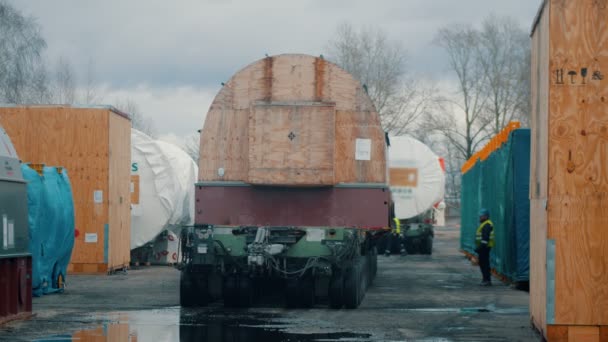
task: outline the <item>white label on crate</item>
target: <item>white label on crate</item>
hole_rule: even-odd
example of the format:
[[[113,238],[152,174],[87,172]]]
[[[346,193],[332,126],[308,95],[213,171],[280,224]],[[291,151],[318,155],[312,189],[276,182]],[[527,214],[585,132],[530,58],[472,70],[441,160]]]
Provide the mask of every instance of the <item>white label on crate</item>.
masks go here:
[[[5,215],[2,216],[3,228],[3,249],[8,249],[8,217]]]
[[[101,190],[96,190],[93,195],[95,204],[99,204],[103,203],[103,191]]]
[[[15,243],[14,230],[14,222],[13,220],[9,220],[8,223],[8,248],[14,248]]]
[[[309,228],[307,229],[306,230],[306,241],[314,242],[318,242],[322,241],[325,237],[325,230],[323,229]]]
[[[371,160],[371,139],[356,139],[355,154],[355,159],[358,160],[368,161]]]
[[[85,243],[97,243],[98,239],[98,237],[97,233],[85,233]]]

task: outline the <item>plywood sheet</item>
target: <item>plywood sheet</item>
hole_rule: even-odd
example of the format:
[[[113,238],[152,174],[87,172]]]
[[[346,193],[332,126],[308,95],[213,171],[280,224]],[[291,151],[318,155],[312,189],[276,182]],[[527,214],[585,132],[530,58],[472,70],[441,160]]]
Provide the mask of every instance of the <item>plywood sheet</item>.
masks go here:
[[[531,41],[531,96],[532,100],[531,125],[531,136],[530,207],[530,307],[531,321],[539,331],[546,331],[547,315],[547,291],[546,286],[547,278],[546,261],[547,239],[547,214],[546,209],[548,174],[548,135],[549,85],[549,13],[550,9],[548,3],[540,10],[538,19]]]
[[[583,0],[579,1],[552,1],[550,15],[550,85],[549,104],[549,201],[548,236],[556,240],[556,288],[555,323],[570,325],[608,325],[608,272],[603,271],[608,268],[608,232],[605,211],[608,206],[608,116],[606,104],[608,100],[608,79],[604,78],[608,70],[608,9],[605,1]]]
[[[311,105],[255,105],[250,117],[249,126],[249,182],[255,184],[284,185],[334,185],[334,158],[335,110],[333,106]]]
[[[546,315],[547,299],[546,287],[547,275],[546,264],[547,234],[547,214],[545,208],[545,200],[541,199],[531,199],[530,204],[531,215],[530,216],[530,307],[530,311],[532,323],[541,331],[545,330],[547,319]]]
[[[206,181],[246,181],[248,177],[249,164],[249,142],[249,109],[244,110],[222,109],[212,109],[208,114],[206,119],[204,132],[201,136],[201,145],[199,167],[199,180]]]
[[[338,111],[336,113],[335,179],[337,183],[387,183],[388,173],[386,159],[386,152],[385,134],[381,127],[378,117],[367,112],[355,111]],[[356,139],[367,139],[371,140],[371,161],[366,161],[356,160]]]
[[[0,122],[11,138],[21,159],[25,162],[40,163],[65,167],[68,171],[72,187],[75,209],[75,226],[77,233],[71,260],[71,269],[75,270],[74,264],[106,264],[109,257],[106,247],[106,230],[115,227],[110,224],[109,205],[116,205],[114,193],[110,194],[110,127],[110,117],[118,117],[126,123],[127,130],[126,141],[124,134],[112,137],[112,144],[123,146],[115,149],[122,151],[126,148],[129,154],[127,158],[126,194],[120,208],[127,221],[130,222],[129,201],[129,190],[130,140],[129,121],[113,113],[108,108],[78,108],[59,106],[20,106],[0,108]],[[85,234],[91,234],[96,238],[85,243]],[[127,234],[125,255],[129,255],[128,236]],[[120,247],[113,248],[123,251]]]
[[[109,268],[119,268],[128,266],[130,259],[130,243],[131,233],[130,229],[131,219],[130,211],[131,145],[131,125],[130,120],[110,112],[109,121],[109,189],[108,194],[109,216],[108,220],[109,225],[106,231],[110,234],[106,239],[109,243],[107,253],[107,264]]]
[[[215,98],[206,117],[204,127],[201,133],[201,156],[199,164],[199,181],[222,181],[265,182],[263,173],[259,167],[250,167],[249,162],[260,156],[249,157],[249,153],[258,151],[249,145],[252,140],[250,122],[257,122],[261,119],[250,121],[250,117],[255,114],[255,108],[257,104],[276,105],[314,105],[322,116],[324,106],[332,106],[337,109],[334,124],[334,167],[333,183],[383,183],[387,180],[385,140],[378,115],[363,88],[352,76],[335,65],[320,58],[302,55],[282,55],[263,59],[248,66],[237,73],[228,81]],[[299,178],[316,178],[323,184],[330,184],[330,173],[301,169],[305,177],[297,177],[297,172],[285,172],[288,168],[285,164],[279,177],[284,180],[294,179],[296,186]],[[371,139],[371,161],[355,160],[355,145],[356,139]],[[316,162],[300,154],[284,160],[289,163],[294,160]],[[317,143],[311,142],[313,149]],[[326,158],[323,151],[321,158]]]

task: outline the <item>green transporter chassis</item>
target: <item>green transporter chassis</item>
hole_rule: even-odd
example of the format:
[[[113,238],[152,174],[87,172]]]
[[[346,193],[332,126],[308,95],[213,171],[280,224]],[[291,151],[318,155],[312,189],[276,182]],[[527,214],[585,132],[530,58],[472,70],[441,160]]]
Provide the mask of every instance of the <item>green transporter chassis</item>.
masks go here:
[[[367,288],[374,280],[377,269],[377,251],[374,240],[383,233],[373,231],[350,228],[326,227],[240,227],[212,225],[187,226],[182,230],[180,246],[181,261],[178,267],[181,271],[180,294],[180,303],[183,307],[202,306],[222,298],[226,307],[250,307],[256,298],[281,293],[286,306],[307,308],[324,301],[332,308],[357,308],[363,299]]]

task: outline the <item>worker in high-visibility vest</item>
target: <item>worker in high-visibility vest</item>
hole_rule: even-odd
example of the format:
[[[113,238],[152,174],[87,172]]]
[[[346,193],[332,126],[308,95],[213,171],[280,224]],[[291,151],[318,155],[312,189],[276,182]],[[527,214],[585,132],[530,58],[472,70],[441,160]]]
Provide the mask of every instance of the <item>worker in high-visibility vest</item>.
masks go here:
[[[494,235],[494,229],[492,221],[490,219],[490,214],[488,210],[484,208],[482,208],[479,213],[479,220],[480,224],[476,232],[476,252],[478,255],[479,264],[482,275],[482,279],[481,286],[491,286],[490,255],[491,248],[495,246]]]
[[[395,217],[392,223],[392,230],[388,238],[388,242],[386,246],[385,255],[388,256],[391,254],[391,251],[398,250],[402,255],[406,254],[401,227],[401,223],[399,219]]]

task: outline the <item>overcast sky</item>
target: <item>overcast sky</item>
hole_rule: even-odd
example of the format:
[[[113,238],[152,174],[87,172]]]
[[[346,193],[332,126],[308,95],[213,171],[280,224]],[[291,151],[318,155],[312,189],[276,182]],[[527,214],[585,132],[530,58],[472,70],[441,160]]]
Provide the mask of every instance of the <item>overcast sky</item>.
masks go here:
[[[89,62],[93,62],[96,79],[103,89],[103,102],[112,104],[118,98],[132,98],[146,116],[152,118],[160,135],[187,135],[202,127],[204,115],[221,84],[242,67],[269,54],[293,53],[322,54],[340,22],[349,22],[355,27],[376,26],[386,31],[391,39],[402,41],[407,47],[410,71],[439,82],[449,78],[444,54],[431,43],[435,34],[441,26],[453,23],[470,23],[477,25],[491,13],[512,17],[528,32],[541,0],[340,0],[205,0],[154,1],[148,0],[115,0],[93,1],[65,0],[8,0],[26,15],[37,17],[48,45],[47,54],[48,60],[55,61],[61,56],[67,57],[82,78]]]

